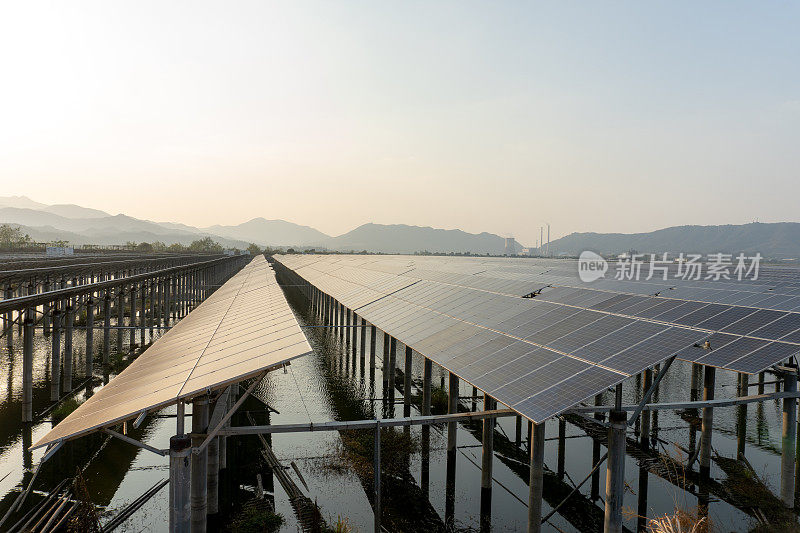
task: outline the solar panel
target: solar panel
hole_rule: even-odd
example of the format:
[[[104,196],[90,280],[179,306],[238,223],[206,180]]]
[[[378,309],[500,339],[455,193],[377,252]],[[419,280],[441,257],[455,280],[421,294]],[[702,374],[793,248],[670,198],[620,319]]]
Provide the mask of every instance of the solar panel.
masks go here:
[[[769,339],[779,339],[791,333],[800,329],[800,314],[792,313],[780,318],[768,324],[750,332],[750,335]]]
[[[709,318],[704,321],[700,322],[696,325],[699,328],[714,330],[720,330],[732,323],[756,312],[755,309],[743,307],[732,307],[725,311]]]
[[[719,348],[713,349],[704,356],[698,359],[697,362],[707,365],[725,367],[731,364],[735,361],[762,347],[766,346],[769,342],[745,337],[741,337]]]
[[[33,447],[39,447],[64,439],[71,439],[136,416],[143,410],[156,409],[216,388],[257,375],[263,371],[310,352],[310,348],[287,303],[271,269],[262,256],[258,256],[153,344],[107,385],[97,392],[39,440]]]
[[[722,329],[722,331],[735,334],[745,335],[770,323],[785,315],[783,312],[770,310],[758,310],[758,311],[743,318]]]
[[[754,374],[762,371],[770,367],[775,364],[776,360],[783,361],[796,356],[800,350],[800,346],[776,342],[772,342],[751,352],[745,357],[733,362],[731,366],[739,371]]]

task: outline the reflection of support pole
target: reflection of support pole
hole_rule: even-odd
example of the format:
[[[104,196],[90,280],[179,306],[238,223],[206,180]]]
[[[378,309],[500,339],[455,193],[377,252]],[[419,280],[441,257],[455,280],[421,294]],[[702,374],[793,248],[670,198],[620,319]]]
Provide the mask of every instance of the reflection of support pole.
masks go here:
[[[381,531],[381,465],[380,442],[380,425],[377,423],[374,431],[374,446],[373,469],[374,477],[373,481],[374,489],[374,531],[378,532]]]
[[[93,370],[93,347],[94,343],[93,338],[94,325],[95,303],[93,296],[93,294],[89,294],[86,305],[86,316],[85,353],[85,361],[86,367],[85,376],[88,378],[92,376]]]
[[[61,339],[61,315],[59,307],[61,302],[55,301],[53,304],[53,324],[51,340],[52,345],[51,356],[51,401],[58,401],[60,397],[61,363],[60,359]]]
[[[622,401],[622,385],[617,385],[615,409],[610,412],[609,422],[610,422],[608,441],[608,453],[606,479],[606,491],[604,533],[621,533],[623,525],[622,512],[622,507],[624,495],[625,433],[627,426],[627,417],[625,412],[620,410]]]
[[[493,458],[493,448],[494,418],[487,418],[483,420],[482,445],[481,497],[480,516],[481,531],[490,531],[491,521],[492,474]],[[484,392],[484,410],[490,410],[494,409],[494,400]]]
[[[648,489],[649,473],[645,467],[639,467],[638,492],[637,525],[637,531],[647,531],[647,511]]]
[[[592,475],[591,486],[591,498],[594,502],[599,499],[600,489],[600,472],[597,468]],[[600,459],[600,444],[597,439],[593,439],[592,446],[592,464],[597,464]],[[595,395],[595,405],[597,406],[602,405],[602,394]],[[595,413],[593,417],[597,420],[602,421],[605,417],[600,413]]]
[[[404,416],[410,416],[410,411],[412,388],[412,349],[406,345],[405,355],[403,399],[404,403]]]
[[[422,434],[421,457],[421,487],[426,498],[429,492],[430,462],[430,425],[422,425],[421,434]],[[422,406],[422,412],[423,416],[427,416],[431,414],[431,391],[432,369],[432,361],[426,357],[424,360],[423,383]]]
[[[445,525],[448,530],[452,530],[454,522],[455,500],[455,484],[456,462],[457,440],[457,422],[451,420],[447,425],[447,461],[446,484],[445,521]],[[448,393],[448,414],[454,414],[458,412],[459,380],[455,374],[449,372]]]
[[[109,364],[110,352],[110,327],[111,305],[110,289],[106,289],[104,292],[103,307],[104,328],[103,345],[103,365],[106,366]]]
[[[702,477],[707,479],[710,473],[711,445],[711,440],[713,425],[713,407],[703,407],[700,449],[699,457],[701,478]],[[704,401],[714,400],[715,374],[715,368],[707,365],[704,369],[704,386],[703,397]]]
[[[542,516],[541,511],[543,492],[544,453],[545,437],[545,423],[540,423],[533,426],[531,439],[532,439],[530,454],[529,489],[528,516],[528,533],[538,533],[541,529]]]
[[[190,488],[190,468],[191,440],[187,435],[177,435],[170,438],[170,532],[179,533],[190,533],[190,500],[189,496]]]
[[[797,398],[783,398],[782,435],[781,476],[781,499],[788,508],[793,509],[795,497],[795,469],[797,418]],[[797,392],[797,372],[786,372],[784,382],[786,392]]]
[[[23,387],[22,410],[22,422],[32,422],[32,393],[33,371],[34,331],[34,326],[35,308],[30,307],[25,310],[23,340]]]
[[[206,532],[207,498],[207,448],[204,448],[200,453],[192,453],[191,460],[191,532]],[[199,447],[205,439],[205,434],[207,430],[209,417],[208,412],[208,397],[203,396],[193,400],[192,425],[191,443],[193,447]]]
[[[640,417],[640,445],[645,449],[649,448],[650,428],[651,417],[649,410],[642,410]],[[649,390],[652,384],[652,370],[648,368],[644,373],[644,385],[643,387],[645,392]]]
[[[63,392],[68,393],[72,392],[73,364],[74,353],[73,346],[73,336],[75,309],[72,299],[69,299],[67,304],[66,315],[64,351],[63,364]]]
[[[516,415],[515,420],[515,444],[518,448],[521,446],[522,438],[522,419],[521,415]]]
[[[565,453],[566,431],[566,422],[564,418],[559,418],[558,422],[558,427],[559,431],[558,436],[558,445],[557,468],[557,474],[559,478],[563,479],[565,475]]]
[[[745,455],[746,442],[747,408],[747,404],[743,404],[737,407],[737,459],[742,459]],[[739,374],[739,391],[738,395],[741,397],[748,395],[749,382],[749,378],[748,374]]]

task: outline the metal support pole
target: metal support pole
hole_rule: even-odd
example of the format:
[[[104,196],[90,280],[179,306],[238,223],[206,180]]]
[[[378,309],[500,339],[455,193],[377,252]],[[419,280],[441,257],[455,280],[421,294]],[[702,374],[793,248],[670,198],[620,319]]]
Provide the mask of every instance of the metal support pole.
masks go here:
[[[4,316],[4,329],[6,332],[6,336],[7,346],[10,351],[13,347],[13,311],[8,311]],[[5,289],[4,298],[5,300],[12,299],[14,295],[12,286],[8,284]]]
[[[624,478],[625,456],[625,448],[626,444],[625,433],[627,426],[627,417],[625,412],[617,409],[611,411],[609,419],[610,423],[608,442],[608,453],[606,479],[606,493],[604,527],[604,533],[621,533],[623,529],[622,507],[623,503],[625,483]],[[621,407],[621,385],[617,385],[616,408]]]
[[[456,421],[451,421],[447,423],[447,450],[446,473],[445,502],[445,526],[448,531],[453,529],[455,510],[455,491],[456,469],[457,439],[457,431],[458,425]],[[449,379],[448,386],[448,414],[454,414],[458,412],[459,396],[459,379],[455,374],[448,372]]]
[[[192,453],[191,460],[191,532],[205,533],[206,529],[207,499],[207,448],[196,454]],[[191,443],[193,447],[199,447],[204,440],[208,425],[209,416],[208,411],[208,398],[204,396],[193,400],[192,426]]]
[[[703,407],[699,460],[700,464],[700,473],[702,477],[707,478],[710,473],[711,447],[711,441],[713,426],[713,407]],[[715,376],[715,368],[710,366],[705,366],[704,371],[704,384],[703,399],[706,401],[714,399]]]
[[[794,509],[795,491],[795,467],[796,445],[797,417],[797,398],[783,398],[782,428],[781,482],[781,498],[784,504],[790,509]],[[785,392],[797,392],[797,376],[796,372],[787,372],[784,378]]]
[[[542,514],[541,510],[543,494],[544,452],[545,438],[545,424],[542,423],[533,425],[532,434],[532,443],[530,449],[529,495],[528,510],[528,533],[537,533],[541,531]]]
[[[423,384],[422,407],[422,414],[426,416],[431,414],[431,403],[432,393],[431,389],[432,371],[432,361],[426,357],[424,361]],[[411,348],[407,348],[407,352],[411,352]]]
[[[23,387],[22,410],[22,422],[32,422],[33,418],[32,400],[33,376],[33,365],[35,309],[30,307],[25,310],[23,337]]]
[[[376,346],[376,326],[371,325],[370,330],[370,364],[371,368],[375,368]]]
[[[190,466],[191,440],[189,436],[179,434],[170,438],[170,482],[169,486],[170,510],[170,533],[189,533],[191,512],[190,499]]]

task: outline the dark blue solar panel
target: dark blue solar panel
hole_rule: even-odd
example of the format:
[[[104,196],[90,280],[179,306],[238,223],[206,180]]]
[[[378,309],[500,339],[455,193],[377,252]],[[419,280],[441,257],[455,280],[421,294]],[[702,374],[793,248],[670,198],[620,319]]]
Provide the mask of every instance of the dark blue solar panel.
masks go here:
[[[589,367],[583,371],[575,374],[566,382],[560,385],[555,385],[537,394],[512,405],[512,407],[524,413],[535,422],[541,422],[555,413],[559,413],[595,395],[599,391],[622,381],[625,377],[598,367]]]
[[[734,322],[756,312],[756,310],[752,308],[740,307],[732,307],[732,308],[697,324],[696,326],[700,328],[712,330],[720,330]]]
[[[571,353],[582,347],[634,322],[633,319],[611,315],[605,315],[600,319],[585,326],[571,331],[566,335],[551,342],[547,343],[547,346],[566,353]]]
[[[667,322],[676,322],[677,320],[706,306],[708,304],[697,302],[685,302],[681,305],[673,308],[653,317],[656,320]]]
[[[603,365],[632,375],[637,374],[647,368],[652,366],[703,339],[706,334],[697,331],[681,328],[671,327],[652,337],[648,338],[602,361]],[[645,337],[637,336],[641,339]]]
[[[764,370],[775,364],[779,363],[797,355],[800,350],[800,346],[776,342],[772,342],[740,359],[732,364],[731,368],[738,371],[750,373],[756,373]]]
[[[751,336],[760,337],[770,339],[779,339],[784,336],[797,330],[800,329],[800,314],[795,313],[791,313],[769,324],[755,330],[750,333]]]
[[[724,328],[722,331],[730,333],[745,335],[770,323],[785,315],[783,312],[770,310],[758,310],[758,311]]]
[[[683,325],[692,326],[696,326],[700,323],[732,308],[729,306],[718,304],[709,304],[689,314],[674,320],[674,322]]]
[[[761,340],[744,337],[742,337],[718,349],[713,349],[703,357],[697,360],[698,363],[714,366],[729,368],[733,362],[762,347],[766,346],[769,342]]]

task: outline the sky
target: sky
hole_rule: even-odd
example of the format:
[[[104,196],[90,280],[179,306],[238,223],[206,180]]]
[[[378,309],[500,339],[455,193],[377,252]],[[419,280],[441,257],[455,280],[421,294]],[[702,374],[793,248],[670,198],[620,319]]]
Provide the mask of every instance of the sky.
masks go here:
[[[800,4],[791,2],[632,2],[311,1],[195,2],[6,2],[0,5],[0,195],[25,195],[43,203],[72,203],[147,219],[196,225],[237,224],[255,217],[286,219],[336,236],[367,222],[396,223],[493,232],[534,246],[541,226],[550,222],[553,238],[577,231],[640,232],[676,225],[800,221]]]

